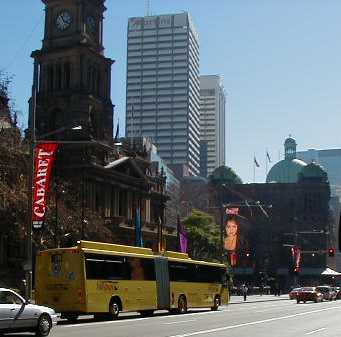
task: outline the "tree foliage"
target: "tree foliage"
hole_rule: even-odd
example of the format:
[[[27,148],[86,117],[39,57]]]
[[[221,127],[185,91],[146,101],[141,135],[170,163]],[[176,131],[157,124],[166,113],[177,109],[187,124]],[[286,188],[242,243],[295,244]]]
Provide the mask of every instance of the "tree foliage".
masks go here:
[[[226,184],[224,185],[242,184],[242,181],[240,177],[236,174],[232,168],[225,166],[221,166],[217,168],[213,171],[213,173],[209,177],[210,182],[214,185],[219,185]]]
[[[16,125],[13,111],[8,94],[8,88],[11,82],[10,78],[0,71],[0,89],[2,116],[7,122],[0,127],[0,237],[4,238],[5,265],[18,271],[22,268],[18,260],[25,261],[25,238],[27,238],[27,229],[30,216],[28,195],[29,189],[28,179],[32,171],[29,155],[29,147]],[[48,210],[46,216],[44,230],[33,233],[33,246],[35,250],[75,244],[81,238],[83,232],[83,239],[113,242],[113,232],[105,226],[102,215],[88,209],[82,208],[80,185],[77,174],[74,181],[58,178],[58,185],[56,181],[55,172],[52,172],[52,182],[49,193]],[[58,196],[57,206],[55,201],[56,191]]]
[[[186,228],[188,234],[189,246],[189,252],[192,257],[202,259],[215,261],[219,261],[220,249],[220,233],[219,226],[215,222],[213,217],[199,210],[193,209],[191,215],[184,220],[184,224]]]

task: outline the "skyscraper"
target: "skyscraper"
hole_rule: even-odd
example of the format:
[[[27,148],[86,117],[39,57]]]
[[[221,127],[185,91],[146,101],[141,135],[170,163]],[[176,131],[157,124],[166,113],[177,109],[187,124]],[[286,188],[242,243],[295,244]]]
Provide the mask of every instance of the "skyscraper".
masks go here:
[[[200,102],[199,85],[199,50],[198,37],[193,23],[188,13],[130,18],[128,22],[126,110],[126,136],[132,137],[140,135],[150,137],[157,146],[162,159],[173,167],[186,167],[190,175],[198,175],[200,163],[200,119],[199,106]]]
[[[226,100],[223,86],[219,75],[204,75],[200,77],[200,159],[201,157],[200,167],[201,175],[206,177],[212,173],[214,169],[225,164],[225,104]]]

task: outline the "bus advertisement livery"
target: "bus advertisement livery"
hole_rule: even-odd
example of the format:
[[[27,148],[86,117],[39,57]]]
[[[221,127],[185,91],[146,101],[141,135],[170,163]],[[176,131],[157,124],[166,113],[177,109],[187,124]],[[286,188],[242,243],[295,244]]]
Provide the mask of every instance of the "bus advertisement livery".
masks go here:
[[[36,268],[36,303],[54,308],[58,312],[66,319],[74,322],[81,314],[93,314],[98,319],[116,319],[121,311],[138,311],[144,316],[152,315],[154,311],[162,309],[186,314],[188,308],[207,307],[217,311],[219,305],[227,304],[229,299],[227,284],[226,266],[222,264],[193,260],[186,254],[167,251],[159,254],[153,253],[151,249],[113,244],[84,241],[80,241],[76,247],[52,249],[38,252]]]

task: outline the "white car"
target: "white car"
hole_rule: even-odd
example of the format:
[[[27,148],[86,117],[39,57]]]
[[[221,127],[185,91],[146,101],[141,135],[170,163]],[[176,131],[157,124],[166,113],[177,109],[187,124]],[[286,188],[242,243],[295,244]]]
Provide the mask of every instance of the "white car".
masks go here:
[[[58,316],[53,309],[32,304],[15,292],[9,289],[4,288],[0,288],[0,336],[4,333],[21,332],[23,331],[28,332],[35,332],[37,336],[41,337],[49,335],[51,328],[57,324]]]

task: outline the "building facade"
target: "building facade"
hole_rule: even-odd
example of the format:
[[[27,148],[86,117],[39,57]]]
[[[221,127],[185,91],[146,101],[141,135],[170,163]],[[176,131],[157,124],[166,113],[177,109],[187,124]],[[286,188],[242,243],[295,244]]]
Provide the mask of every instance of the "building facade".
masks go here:
[[[32,56],[37,64],[35,83],[37,90],[36,121],[35,125],[37,138],[64,127],[82,125],[84,132],[82,136],[102,141],[110,141],[113,137],[113,105],[110,98],[111,78],[111,67],[114,61],[104,56],[103,35],[103,22],[105,9],[104,0],[88,1],[42,0],[46,6],[45,17],[45,27],[42,48],[33,52]]]
[[[297,158],[298,158],[308,163],[310,162],[314,162],[322,166],[328,174],[329,181],[331,189],[331,195],[336,196],[341,200],[341,169],[340,171],[341,163],[341,149],[328,149],[322,150],[310,149],[306,151],[301,151],[297,152]]]
[[[199,175],[200,157],[199,68],[199,49],[198,36],[191,18],[188,13],[177,14],[129,18],[128,25],[126,108],[126,135],[130,137],[143,136],[150,137],[153,143],[157,145],[159,155],[168,165],[179,166],[187,166],[190,175]]]
[[[277,281],[283,289],[288,289],[297,282],[303,285],[312,285],[322,281],[321,273],[328,267],[336,269],[337,257],[328,257],[328,249],[335,246],[335,240],[332,221],[330,222],[329,211],[330,190],[326,175],[316,164],[310,164],[305,167],[296,183],[237,184],[222,186],[213,186],[209,181],[186,179],[186,184],[182,184],[182,198],[181,203],[185,207],[184,212],[188,214],[194,209],[205,211],[214,216],[216,221],[223,233],[224,241],[227,236],[227,208],[238,209],[236,240],[236,248],[232,251],[224,250],[225,256],[233,268],[234,282],[237,286],[245,282],[251,285],[265,284],[274,286]],[[298,275],[294,275],[294,265],[292,250],[294,246],[300,247],[301,256]],[[194,197],[200,194],[200,198]]]
[[[200,160],[200,175],[206,177],[211,174],[215,168],[225,165],[225,109],[226,99],[224,89],[219,75],[205,75],[200,77]]]
[[[53,140],[60,144],[52,179],[71,181],[81,213],[79,217],[79,223],[90,230],[92,225],[88,219],[95,213],[115,235],[114,242],[134,244],[134,230],[137,226],[138,218],[143,232],[155,237],[158,228],[159,219],[164,220],[164,206],[167,199],[164,189],[165,177],[158,172],[153,171],[153,167],[144,144],[138,147],[128,145],[119,148],[114,144],[113,133],[113,106],[110,95],[111,89],[111,66],[114,61],[104,56],[103,35],[103,23],[105,8],[105,0],[41,0],[45,5],[45,28],[42,48],[31,53],[35,61],[36,87],[36,137],[42,139]],[[33,110],[31,109],[29,126],[32,131]],[[56,197],[61,206],[63,200],[62,196],[57,196],[56,188]],[[157,243],[155,238],[150,240],[149,245]],[[84,231],[80,238],[89,238]],[[120,236],[126,228],[129,234]],[[76,130],[72,130],[72,126],[82,126]],[[84,226],[85,221],[90,225]]]

